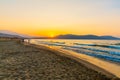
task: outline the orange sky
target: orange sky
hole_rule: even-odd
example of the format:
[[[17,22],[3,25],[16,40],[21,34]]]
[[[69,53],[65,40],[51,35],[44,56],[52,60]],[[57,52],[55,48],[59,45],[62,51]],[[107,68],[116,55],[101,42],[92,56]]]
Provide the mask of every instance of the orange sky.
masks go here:
[[[87,34],[104,35],[108,35],[119,36],[120,38],[120,1],[118,0],[84,0],[86,1],[80,0],[1,0],[0,3],[0,12],[1,10],[0,17],[0,30],[8,30],[24,34],[32,35],[37,36],[53,36],[61,34],[77,34],[82,35]]]

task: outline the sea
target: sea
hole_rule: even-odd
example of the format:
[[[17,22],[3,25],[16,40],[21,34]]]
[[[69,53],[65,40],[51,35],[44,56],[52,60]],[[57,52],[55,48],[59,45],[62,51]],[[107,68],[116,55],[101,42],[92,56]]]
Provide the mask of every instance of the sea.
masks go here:
[[[90,40],[74,39],[31,39],[30,42],[35,44],[49,46],[49,47],[53,47],[66,50],[73,51],[79,54],[83,54],[94,57],[100,59],[113,62],[114,63],[120,63],[120,40]]]

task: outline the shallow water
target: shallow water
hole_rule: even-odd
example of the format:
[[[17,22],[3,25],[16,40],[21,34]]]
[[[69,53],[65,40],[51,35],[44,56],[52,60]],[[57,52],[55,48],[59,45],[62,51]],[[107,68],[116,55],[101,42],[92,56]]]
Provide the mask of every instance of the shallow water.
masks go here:
[[[83,54],[91,56],[97,58],[102,59],[116,63],[120,63],[120,40],[77,40],[73,39],[75,40],[71,39],[73,40],[67,39],[32,39],[31,42],[32,43],[40,44],[45,45],[52,47],[56,47],[61,49],[65,49],[71,51],[77,52],[79,54]]]

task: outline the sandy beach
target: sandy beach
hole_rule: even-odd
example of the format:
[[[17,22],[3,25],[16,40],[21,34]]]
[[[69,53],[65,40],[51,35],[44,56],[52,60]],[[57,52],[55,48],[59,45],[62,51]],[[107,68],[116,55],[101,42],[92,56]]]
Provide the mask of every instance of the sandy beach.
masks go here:
[[[17,41],[0,41],[0,80],[120,80],[112,75],[110,77],[99,72],[95,71],[92,69],[88,67],[87,67],[81,63],[75,60],[64,55],[60,55],[60,52],[55,51],[48,48],[47,48],[40,46],[40,47],[32,45],[27,45],[20,43]],[[106,74],[110,74],[106,72]],[[87,65],[87,62],[86,63]],[[89,64],[88,65],[89,67]]]

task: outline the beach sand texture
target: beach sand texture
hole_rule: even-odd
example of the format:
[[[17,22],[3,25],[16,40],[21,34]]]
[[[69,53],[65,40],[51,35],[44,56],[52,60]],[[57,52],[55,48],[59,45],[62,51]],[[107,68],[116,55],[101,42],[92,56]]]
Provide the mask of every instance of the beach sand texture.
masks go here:
[[[19,43],[15,41],[0,41],[0,80],[120,80],[118,79],[111,79],[100,73],[86,67],[80,63],[70,58],[66,58],[68,57],[58,55],[57,53],[46,48],[47,49],[39,48],[35,48],[34,46],[24,45]]]

